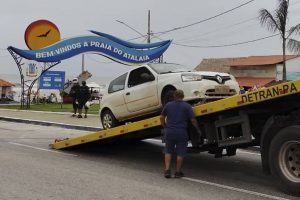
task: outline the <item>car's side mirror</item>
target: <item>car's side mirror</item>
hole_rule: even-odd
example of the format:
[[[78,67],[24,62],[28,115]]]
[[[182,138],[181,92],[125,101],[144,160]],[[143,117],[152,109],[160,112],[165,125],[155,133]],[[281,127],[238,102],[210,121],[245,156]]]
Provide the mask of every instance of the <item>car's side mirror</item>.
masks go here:
[[[147,73],[143,73],[139,76],[144,80],[149,81],[154,81],[155,79],[156,78],[152,75]]]

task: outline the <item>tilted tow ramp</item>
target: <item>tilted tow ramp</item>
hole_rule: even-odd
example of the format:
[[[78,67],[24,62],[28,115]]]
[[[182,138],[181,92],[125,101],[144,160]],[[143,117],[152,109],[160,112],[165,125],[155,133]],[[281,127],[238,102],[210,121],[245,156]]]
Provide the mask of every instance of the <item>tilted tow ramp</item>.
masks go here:
[[[260,102],[269,101],[290,95],[292,95],[300,92],[300,80],[283,83],[266,88],[258,89],[260,90],[244,93],[246,94],[237,95],[224,99],[216,101],[195,106],[193,109],[196,117],[200,117],[206,115],[215,114],[224,111],[253,104],[257,104]],[[129,136],[128,138],[141,136],[141,138],[148,138],[159,136],[160,134],[159,130],[161,125],[160,121],[159,116],[150,118],[143,120],[116,127],[111,129],[105,130],[99,130],[99,131],[72,138],[62,139],[64,140],[56,139],[54,143],[49,145],[55,149],[62,149],[96,141],[105,140],[118,137],[125,136]],[[145,136],[143,137],[143,133]]]

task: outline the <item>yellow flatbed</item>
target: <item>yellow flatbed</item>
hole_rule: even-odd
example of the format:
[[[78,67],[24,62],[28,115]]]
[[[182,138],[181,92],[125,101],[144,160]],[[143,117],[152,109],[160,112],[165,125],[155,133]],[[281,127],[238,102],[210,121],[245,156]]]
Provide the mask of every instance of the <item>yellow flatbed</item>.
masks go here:
[[[231,109],[253,104],[265,101],[271,101],[275,99],[294,94],[299,93],[300,89],[300,79],[295,81],[291,81],[279,84],[266,88],[262,88],[258,90],[245,93],[246,94],[237,95],[224,99],[219,100],[212,102],[198,105],[193,108],[196,117],[198,117],[224,111]],[[87,143],[125,135],[130,133],[137,132],[136,134],[143,134],[141,131],[152,128],[161,126],[159,116],[154,117],[120,126],[113,128],[105,130],[99,130],[99,131],[72,138],[63,139],[63,140],[56,139],[50,146],[55,149],[62,149],[79,145]]]

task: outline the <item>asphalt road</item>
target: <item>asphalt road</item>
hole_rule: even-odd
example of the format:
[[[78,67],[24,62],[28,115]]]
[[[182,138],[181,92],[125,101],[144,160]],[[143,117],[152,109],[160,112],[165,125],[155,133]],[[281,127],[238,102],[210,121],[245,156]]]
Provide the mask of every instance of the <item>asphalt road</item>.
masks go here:
[[[211,155],[205,153],[189,155],[184,166],[186,177],[182,179],[165,179],[162,175],[162,144],[156,140],[151,140],[123,145],[87,146],[66,151],[57,151],[49,149],[47,145],[57,137],[71,137],[85,132],[49,127],[4,122],[0,122],[0,199],[28,199],[32,200],[37,199],[98,199],[156,199],[198,199],[276,199],[299,199],[280,192],[272,178],[264,175],[261,170],[260,155],[254,152],[239,151],[237,156],[228,158],[216,159]]]

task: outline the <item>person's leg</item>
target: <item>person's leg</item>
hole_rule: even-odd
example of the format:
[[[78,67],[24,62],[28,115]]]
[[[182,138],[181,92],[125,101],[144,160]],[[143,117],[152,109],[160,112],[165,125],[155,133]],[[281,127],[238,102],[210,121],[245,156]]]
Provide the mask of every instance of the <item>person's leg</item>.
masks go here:
[[[181,172],[183,161],[184,157],[180,156],[177,156],[176,165],[176,172]]]
[[[77,105],[75,101],[72,102],[73,106],[73,115],[71,116],[75,117],[77,112]]]
[[[82,118],[82,112],[83,104],[84,103],[80,102],[78,104],[78,118]]]
[[[87,113],[89,108],[86,106],[84,106],[84,117],[87,118]]]
[[[172,140],[168,139],[166,139],[165,148],[165,158],[164,156],[165,166],[164,175],[166,178],[170,178],[171,176],[171,167],[172,153],[174,152],[175,144]]]
[[[165,154],[165,170],[170,170],[170,168],[172,156],[171,154]]]
[[[82,109],[78,109],[78,118],[82,118]]]
[[[177,152],[176,167],[175,178],[179,178],[184,176],[184,174],[182,172],[182,167],[184,159],[185,154],[186,156],[187,148],[187,141],[178,141],[176,144],[176,154]]]

